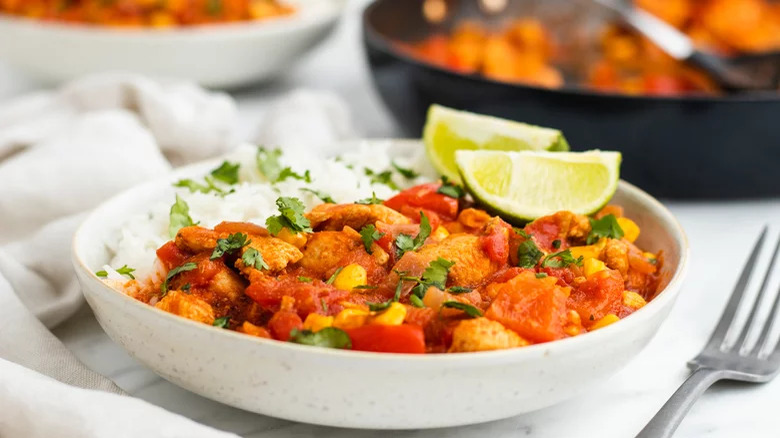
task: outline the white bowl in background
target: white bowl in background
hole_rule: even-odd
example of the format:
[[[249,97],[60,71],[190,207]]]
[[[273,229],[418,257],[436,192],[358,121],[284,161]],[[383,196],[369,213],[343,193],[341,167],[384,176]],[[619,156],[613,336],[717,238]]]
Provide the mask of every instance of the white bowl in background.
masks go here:
[[[44,82],[53,83],[73,79],[86,74],[110,71],[134,72],[155,77],[190,79],[204,86],[226,88],[248,85],[280,74],[305,53],[322,41],[334,27],[344,6],[344,0],[297,0],[286,2],[297,8],[295,14],[258,21],[207,25],[166,29],[140,28],[127,29],[36,20],[0,14],[0,59],[23,70]]]
[[[651,252],[664,251],[664,289],[650,303],[627,318],[600,330],[572,338],[515,349],[485,352],[430,355],[387,354],[326,349],[257,338],[191,321],[149,306],[105,285],[94,273],[111,259],[104,243],[116,237],[116,231],[128,216],[140,213],[160,199],[173,199],[172,181],[186,177],[200,177],[221,161],[212,160],[183,168],[166,177],[136,187],[114,197],[96,209],[81,226],[74,237],[73,262],[82,289],[99,322],[111,338],[148,367],[171,382],[206,397],[242,409],[284,419],[330,426],[382,429],[414,429],[464,425],[505,418],[547,407],[585,392],[592,385],[611,377],[643,349],[667,316],[681,288],[689,253],[686,235],[671,213],[650,195],[621,180],[614,199],[643,230],[637,244]],[[397,150],[422,146],[419,141],[397,140]]]

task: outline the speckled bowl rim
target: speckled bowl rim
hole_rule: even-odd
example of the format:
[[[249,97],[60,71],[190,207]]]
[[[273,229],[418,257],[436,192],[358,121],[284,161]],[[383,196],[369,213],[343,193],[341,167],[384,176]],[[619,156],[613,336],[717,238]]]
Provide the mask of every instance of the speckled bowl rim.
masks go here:
[[[85,241],[99,216],[116,205],[125,203],[125,199],[137,192],[145,192],[157,187],[170,184],[180,178],[206,172],[221,162],[224,158],[215,158],[182,167],[160,178],[135,186],[116,195],[103,203],[90,213],[75,233],[72,244],[72,259],[75,268],[86,274],[85,279],[103,293],[120,295],[127,306],[141,307],[153,317],[165,318],[172,324],[187,324],[194,330],[209,330],[211,335],[240,342],[253,343],[259,348],[276,349],[314,356],[319,360],[332,360],[351,359],[355,365],[375,366],[379,365],[412,367],[429,366],[467,367],[503,363],[513,363],[551,355],[564,355],[568,352],[590,347],[596,349],[604,342],[646,322],[676,299],[682,288],[682,283],[687,272],[690,251],[687,237],[681,225],[669,210],[653,197],[630,183],[620,180],[618,190],[642,205],[654,219],[661,223],[663,228],[671,231],[671,238],[680,249],[680,262],[665,288],[647,305],[618,322],[596,331],[573,337],[519,348],[480,352],[434,354],[408,354],[367,352],[313,347],[250,336],[236,332],[206,325],[164,311],[139,301],[107,285],[88,267],[79,250],[79,246],[104,245],[103,241],[93,242]],[[412,139],[370,139],[359,142],[394,142],[407,145],[419,144],[420,140]]]

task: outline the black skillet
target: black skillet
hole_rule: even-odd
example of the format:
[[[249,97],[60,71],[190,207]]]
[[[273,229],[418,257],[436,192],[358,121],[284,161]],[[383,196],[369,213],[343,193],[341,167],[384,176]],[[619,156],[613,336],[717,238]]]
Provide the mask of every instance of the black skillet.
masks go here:
[[[561,129],[574,150],[599,149],[620,150],[623,154],[622,177],[656,196],[679,198],[738,198],[780,196],[780,94],[771,92],[759,95],[660,97],[641,97],[602,93],[574,87],[555,90],[499,82],[473,75],[458,74],[414,59],[398,50],[394,42],[419,40],[432,32],[446,30],[464,18],[478,20],[492,26],[521,10],[528,0],[510,0],[510,7],[499,17],[486,14],[477,5],[477,0],[448,0],[449,14],[443,22],[433,25],[422,16],[421,0],[377,0],[367,7],[363,16],[363,34],[365,47],[375,84],[382,98],[406,134],[417,137],[421,134],[427,108],[433,103]]]

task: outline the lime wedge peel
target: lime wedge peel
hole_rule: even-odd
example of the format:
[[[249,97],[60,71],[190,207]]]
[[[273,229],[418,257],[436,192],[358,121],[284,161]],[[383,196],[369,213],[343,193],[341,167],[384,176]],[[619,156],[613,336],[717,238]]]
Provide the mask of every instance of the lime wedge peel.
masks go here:
[[[475,200],[488,210],[501,215],[511,222],[522,223],[563,210],[586,215],[595,213],[608,203],[617,189],[621,159],[621,153],[595,150],[586,152],[550,152],[528,151],[513,152],[495,151],[473,151],[461,150],[456,152],[456,162],[464,184]]]
[[[549,128],[540,127],[494,117],[456,110],[438,105],[432,105],[429,110],[423,134],[423,138],[429,158],[435,169],[452,180],[459,182],[460,178],[455,161],[455,151],[460,150],[494,150],[513,151],[530,150],[569,151],[569,146],[561,131]]]

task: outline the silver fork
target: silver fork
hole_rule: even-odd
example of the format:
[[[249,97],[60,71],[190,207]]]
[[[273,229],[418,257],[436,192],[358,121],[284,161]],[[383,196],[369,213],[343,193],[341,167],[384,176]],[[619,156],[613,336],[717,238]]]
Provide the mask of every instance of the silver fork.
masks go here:
[[[758,293],[746,320],[741,326],[735,323],[735,317],[753,272],[767,234],[766,226],[755,245],[735,288],[715,329],[704,349],[687,365],[693,372],[637,436],[637,438],[656,438],[671,437],[684,417],[701,394],[715,382],[724,379],[758,383],[768,382],[777,375],[780,368],[780,344],[768,346],[770,333],[780,305],[780,290],[775,296],[770,313],[762,325],[755,321],[759,306],[765,296],[768,283],[780,249],[780,238],[776,244]],[[761,330],[758,340],[751,349],[745,341],[753,325]],[[726,337],[730,330],[739,330],[739,335],[733,345],[726,345]],[[767,354],[763,352],[771,347]]]

